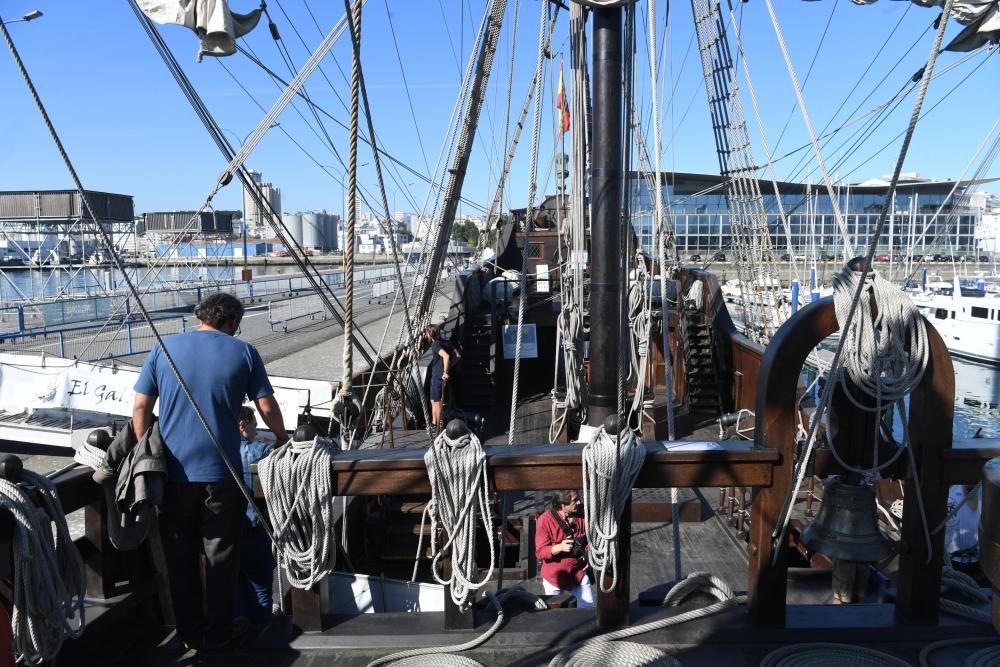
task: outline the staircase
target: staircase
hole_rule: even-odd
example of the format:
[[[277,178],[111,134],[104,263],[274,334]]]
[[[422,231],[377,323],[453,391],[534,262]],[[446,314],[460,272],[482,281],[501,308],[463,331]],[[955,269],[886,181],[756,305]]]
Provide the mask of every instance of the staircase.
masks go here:
[[[470,314],[464,330],[460,377],[458,382],[457,405],[464,410],[478,413],[488,417],[494,402],[494,356],[496,348],[492,313],[488,311]]]
[[[686,328],[684,355],[685,362],[688,402],[692,413],[719,415],[722,411],[721,395],[719,390],[720,382],[714,357],[712,334],[710,325],[703,313],[685,309],[684,316]]]

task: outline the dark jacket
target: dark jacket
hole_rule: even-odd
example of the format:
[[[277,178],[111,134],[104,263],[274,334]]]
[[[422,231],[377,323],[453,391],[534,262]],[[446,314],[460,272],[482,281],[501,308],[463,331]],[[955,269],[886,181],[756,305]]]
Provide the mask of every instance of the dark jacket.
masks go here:
[[[161,505],[167,474],[165,444],[160,434],[158,421],[154,421],[153,426],[137,443],[130,420],[116,436],[108,450],[105,463],[94,472],[93,479],[104,486],[108,505],[108,520],[111,539],[116,548],[123,550],[134,549],[147,537],[150,524],[148,513],[152,507]]]

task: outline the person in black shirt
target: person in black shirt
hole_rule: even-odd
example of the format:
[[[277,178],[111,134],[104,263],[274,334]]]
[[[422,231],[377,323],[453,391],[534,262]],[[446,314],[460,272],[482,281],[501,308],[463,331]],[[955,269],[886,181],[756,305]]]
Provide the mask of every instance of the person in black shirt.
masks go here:
[[[443,415],[443,397],[444,387],[449,378],[448,372],[451,360],[450,347],[440,337],[440,326],[432,324],[425,328],[425,337],[431,345],[431,358],[429,366],[430,380],[430,393],[432,424],[435,433],[440,432]]]

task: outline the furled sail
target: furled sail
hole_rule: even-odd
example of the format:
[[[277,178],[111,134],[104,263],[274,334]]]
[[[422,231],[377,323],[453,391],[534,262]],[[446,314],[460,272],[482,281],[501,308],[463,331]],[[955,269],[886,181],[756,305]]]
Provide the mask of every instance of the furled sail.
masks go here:
[[[965,27],[943,50],[963,52],[971,51],[989,42],[1000,43],[1000,0],[954,0],[951,13],[954,18]],[[924,7],[943,6],[945,0],[910,0],[914,3]],[[851,0],[856,4],[871,5],[879,0]]]
[[[200,41],[198,61],[205,55],[218,57],[231,55],[236,52],[235,39],[253,30],[259,22],[263,7],[258,8],[247,14],[231,13],[227,0],[137,0],[138,5],[149,18],[160,24],[175,24],[182,25],[196,32]]]

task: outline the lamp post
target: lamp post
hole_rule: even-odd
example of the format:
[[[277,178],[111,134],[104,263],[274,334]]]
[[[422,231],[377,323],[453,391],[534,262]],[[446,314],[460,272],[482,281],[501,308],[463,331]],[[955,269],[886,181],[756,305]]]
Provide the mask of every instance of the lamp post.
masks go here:
[[[43,13],[39,10],[33,10],[21,16],[21,18],[7,21],[2,21],[3,25],[8,25],[19,22],[29,22],[43,16]]]

